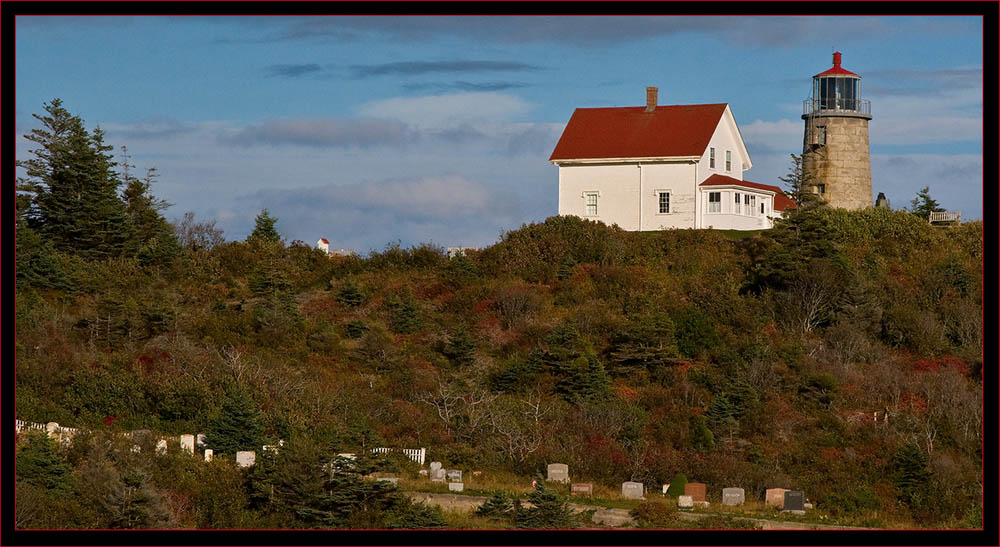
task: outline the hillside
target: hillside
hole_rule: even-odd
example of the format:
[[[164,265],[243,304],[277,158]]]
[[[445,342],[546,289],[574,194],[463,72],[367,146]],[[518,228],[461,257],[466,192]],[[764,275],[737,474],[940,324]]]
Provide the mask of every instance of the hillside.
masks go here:
[[[551,462],[568,463],[572,478],[614,490],[627,480],[663,485],[679,474],[707,484],[711,492],[738,485],[758,500],[766,487],[800,488],[822,513],[841,523],[869,526],[974,527],[982,526],[982,224],[978,221],[943,230],[907,213],[876,209],[853,212],[820,209],[797,214],[779,228],[735,240],[713,231],[676,230],[635,233],[572,217],[555,217],[507,233],[493,246],[449,260],[436,246],[390,247],[366,257],[330,257],[306,245],[256,240],[184,247],[165,259],[147,255],[89,256],[35,244],[27,263],[20,239],[16,304],[16,418],[95,431],[64,449],[35,438],[19,443],[18,498],[35,511],[20,517],[19,527],[177,527],[438,526],[440,519],[377,489],[373,494],[345,477],[340,501],[323,496],[321,464],[340,452],[361,453],[372,447],[427,448],[428,460],[528,482]],[[96,440],[138,428],[169,435],[206,432],[221,454],[285,440],[288,446],[269,463],[244,472],[219,457],[213,464],[121,456],[123,448]],[[385,460],[368,468],[414,473],[405,461]],[[368,494],[389,501],[379,509],[358,508]]]

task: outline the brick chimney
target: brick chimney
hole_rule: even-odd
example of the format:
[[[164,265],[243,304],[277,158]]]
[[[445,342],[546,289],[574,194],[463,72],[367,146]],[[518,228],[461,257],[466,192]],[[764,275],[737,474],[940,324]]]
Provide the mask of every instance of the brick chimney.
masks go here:
[[[658,88],[650,86],[646,88],[646,105],[645,112],[650,112],[654,111],[657,105],[657,98]]]
[[[842,60],[842,56],[841,52],[837,51],[839,52],[834,52],[833,57],[833,64],[835,68],[839,68],[841,65]]]

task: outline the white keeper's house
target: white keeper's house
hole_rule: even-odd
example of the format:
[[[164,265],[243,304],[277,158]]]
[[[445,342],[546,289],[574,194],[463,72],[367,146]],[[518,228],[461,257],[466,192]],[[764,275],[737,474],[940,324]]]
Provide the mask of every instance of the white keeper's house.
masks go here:
[[[729,104],[657,106],[657,88],[648,86],[646,107],[580,108],[575,110],[549,160],[559,168],[559,215],[573,215],[618,226],[630,231],[675,228],[704,228],[750,230],[772,228],[774,218],[796,205],[778,187],[743,180],[743,172],[751,168],[752,164]]]

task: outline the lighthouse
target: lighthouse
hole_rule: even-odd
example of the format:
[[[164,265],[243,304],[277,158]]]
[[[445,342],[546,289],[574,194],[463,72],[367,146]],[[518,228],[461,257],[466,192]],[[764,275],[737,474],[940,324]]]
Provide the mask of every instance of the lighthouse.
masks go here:
[[[842,55],[837,51],[833,55],[833,67],[813,76],[811,97],[804,102],[802,118],[805,122],[803,153],[803,168],[812,178],[811,183],[814,191],[831,206],[852,210],[872,207],[872,192],[868,126],[871,115],[870,101],[862,99],[860,76],[841,67]]]

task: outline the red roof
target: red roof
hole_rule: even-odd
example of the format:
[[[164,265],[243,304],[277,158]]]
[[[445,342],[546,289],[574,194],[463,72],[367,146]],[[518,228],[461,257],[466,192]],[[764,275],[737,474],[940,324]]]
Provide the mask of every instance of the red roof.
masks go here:
[[[813,77],[835,75],[847,75],[860,77],[860,76],[841,67],[841,53],[836,51],[833,55],[833,60],[834,66],[826,71],[819,73]]]
[[[320,241],[324,244],[329,244],[329,241],[325,238],[320,238]]]
[[[699,156],[703,154],[727,106],[722,104],[657,106],[652,112],[647,112],[645,107],[579,108],[575,110],[549,160]]]
[[[718,174],[713,174],[700,184],[700,186],[714,186],[729,185],[742,186],[748,188],[770,191],[775,193],[774,200],[773,209],[777,211],[782,211],[796,207],[795,201],[785,196],[780,187],[741,180]]]

